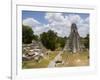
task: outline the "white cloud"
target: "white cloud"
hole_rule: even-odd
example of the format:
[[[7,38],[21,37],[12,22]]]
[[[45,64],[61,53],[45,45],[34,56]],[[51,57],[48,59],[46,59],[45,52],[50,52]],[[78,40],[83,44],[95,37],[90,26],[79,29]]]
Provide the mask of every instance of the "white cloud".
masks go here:
[[[33,29],[35,34],[38,35],[39,35],[44,32],[48,32],[46,31],[50,30],[49,24],[47,25],[39,26],[34,29]]]
[[[61,13],[46,13],[45,18],[46,19],[51,23],[52,22],[62,22],[64,18]]]
[[[35,27],[41,24],[39,23],[41,22],[39,22],[33,18],[28,18],[23,20],[23,25],[27,25],[31,27]]]
[[[89,23],[89,18],[88,16],[85,20],[85,23]]]
[[[46,19],[47,19],[49,23],[50,29],[55,31],[56,33],[57,31],[58,36],[64,36],[62,37],[67,36],[68,37],[70,30],[71,23],[70,22],[68,18],[68,16],[63,16],[62,13],[46,13],[45,18]]]
[[[59,36],[67,36],[68,37],[70,33],[71,24],[74,23],[76,23],[78,28],[79,34],[81,37],[86,37],[86,36],[89,32],[89,18],[87,17],[86,19],[82,19],[80,15],[75,14],[71,14],[63,16],[62,13],[46,13],[45,19],[46,18],[49,22],[49,24],[51,28],[51,30],[53,30],[58,33]]]
[[[70,16],[69,14],[69,19],[71,23],[76,23],[80,22],[81,19],[79,15],[71,14]]]
[[[41,23],[38,21],[32,18],[28,18],[24,20],[23,19],[23,24],[26,25],[27,25],[31,26],[34,31],[34,33],[38,35],[44,32],[47,32],[48,30],[52,30],[56,32],[57,32],[58,36],[64,36],[62,37],[67,36],[68,37],[70,33],[71,24],[74,23],[76,23],[78,30],[80,36],[82,37],[86,37],[86,36],[89,32],[89,17],[88,17],[85,19],[84,19],[79,15],[73,14],[65,15],[65,16],[61,13],[46,13],[44,17],[44,20],[45,18],[48,22],[48,24],[45,24]]]
[[[60,22],[52,22],[50,25],[51,30],[52,30],[58,33],[58,36],[64,36],[62,37],[67,36],[68,37],[70,31],[70,27],[65,24],[67,23],[62,22],[58,23]]]
[[[42,29],[43,28],[45,27],[42,27],[42,24],[40,22],[33,18],[28,18],[23,20],[23,25],[26,25],[32,27],[33,30],[36,35],[38,35],[42,33],[43,32]]]
[[[79,26],[81,27],[78,28],[78,31],[81,37],[86,37],[87,35],[88,33],[89,35],[89,25],[87,24],[83,24]]]

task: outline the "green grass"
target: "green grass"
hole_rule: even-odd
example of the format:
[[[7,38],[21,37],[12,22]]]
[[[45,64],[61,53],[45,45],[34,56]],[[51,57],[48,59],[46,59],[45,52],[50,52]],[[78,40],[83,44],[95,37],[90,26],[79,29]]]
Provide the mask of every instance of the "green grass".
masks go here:
[[[62,60],[63,60],[65,64],[64,65],[65,67],[70,66],[88,66],[89,65],[89,61],[88,56],[89,58],[89,52],[85,51],[84,51],[80,53],[73,53],[73,54],[69,52],[64,52],[62,55]]]
[[[50,55],[45,55],[45,58],[41,59],[39,63],[35,61],[34,60],[34,59],[27,61],[22,61],[22,68],[25,69],[38,68],[46,68],[51,60],[53,60],[58,53],[58,51],[52,51],[48,54]]]
[[[23,68],[28,68],[26,69],[31,68],[43,68],[47,67],[47,66],[49,63],[49,61],[45,59],[43,59],[38,63],[33,60],[27,61],[23,61]]]
[[[84,51],[80,53],[74,53],[66,52],[67,51],[63,52],[62,56],[61,54],[62,60],[63,62],[64,60],[64,64],[61,64],[56,67],[68,67],[83,66],[88,66],[89,65],[89,61],[88,56],[89,58],[89,52],[88,51]],[[22,61],[22,68],[25,69],[40,68],[47,68],[49,63],[51,62],[49,61],[52,61],[59,52],[60,51],[49,51],[51,52],[47,55],[45,55],[43,59],[41,59],[39,63],[35,61],[34,60],[34,59],[27,61]]]
[[[52,51],[49,55],[49,61],[53,60],[55,57],[59,52],[60,51]]]

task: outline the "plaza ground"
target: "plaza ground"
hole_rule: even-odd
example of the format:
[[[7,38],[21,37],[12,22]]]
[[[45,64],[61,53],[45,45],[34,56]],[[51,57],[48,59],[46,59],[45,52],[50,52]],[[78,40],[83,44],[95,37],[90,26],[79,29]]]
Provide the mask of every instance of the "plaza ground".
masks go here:
[[[61,67],[74,67],[85,66],[89,66],[89,52],[88,51],[84,51],[80,53],[72,53],[65,51],[61,52],[63,51],[50,51],[50,53],[49,54],[44,56],[44,58],[43,58],[38,62],[37,62],[33,59],[26,61],[22,61],[22,68],[25,69],[40,68],[46,68]],[[58,61],[63,61],[61,63],[57,64],[55,62]]]

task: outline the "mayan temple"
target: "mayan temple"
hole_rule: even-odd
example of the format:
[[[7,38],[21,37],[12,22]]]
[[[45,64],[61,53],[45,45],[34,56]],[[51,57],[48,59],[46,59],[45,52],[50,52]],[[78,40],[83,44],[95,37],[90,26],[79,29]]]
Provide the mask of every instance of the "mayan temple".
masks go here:
[[[68,39],[65,46],[64,50],[67,50],[73,53],[79,52],[80,50],[80,37],[77,29],[77,25],[74,23],[72,23],[71,27],[71,31]]]

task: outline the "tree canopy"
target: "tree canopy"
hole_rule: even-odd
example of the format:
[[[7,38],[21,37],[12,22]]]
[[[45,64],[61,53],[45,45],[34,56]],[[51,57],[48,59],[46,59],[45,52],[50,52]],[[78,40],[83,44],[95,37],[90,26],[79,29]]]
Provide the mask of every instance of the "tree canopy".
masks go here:
[[[22,42],[26,44],[31,43],[33,38],[33,32],[32,28],[28,26],[22,25]]]
[[[86,42],[84,43],[85,47],[89,49],[89,34],[87,34],[87,36],[85,38]]]
[[[61,37],[57,36],[57,33],[51,30],[47,31],[49,32],[43,32],[40,36],[42,44],[48,49],[53,50],[57,49],[58,48],[64,48],[66,40],[66,37],[62,38],[64,37]]]
[[[55,50],[56,48],[57,35],[56,33],[51,30],[47,31],[49,32],[43,32],[40,36],[42,44],[48,49]]]

